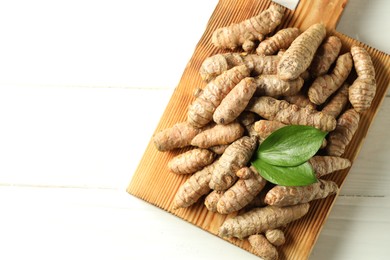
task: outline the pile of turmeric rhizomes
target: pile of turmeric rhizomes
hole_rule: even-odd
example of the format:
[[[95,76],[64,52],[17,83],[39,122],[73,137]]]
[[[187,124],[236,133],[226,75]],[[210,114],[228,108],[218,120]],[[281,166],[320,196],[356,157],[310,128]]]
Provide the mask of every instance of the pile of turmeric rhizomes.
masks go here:
[[[174,157],[168,164],[170,172],[190,176],[178,190],[173,203],[174,209],[189,207],[202,198],[208,210],[221,214],[241,213],[227,219],[219,229],[219,236],[248,239],[256,254],[265,259],[278,259],[277,247],[283,244],[285,240],[283,229],[285,225],[304,216],[308,211],[310,201],[323,198],[337,193],[339,188],[335,182],[320,177],[351,166],[350,160],[341,157],[358,127],[360,114],[368,109],[375,94],[376,85],[374,68],[368,52],[363,47],[353,46],[347,53],[340,53],[343,43],[335,36],[328,36],[323,24],[314,24],[302,32],[296,28],[288,28],[273,32],[283,18],[284,8],[273,3],[269,8],[258,15],[240,23],[217,29],[212,36],[212,43],[218,48],[231,50],[207,58],[200,67],[200,75],[207,84],[204,88],[195,90],[193,103],[189,104],[187,121],[178,123],[153,135],[154,143],[159,152],[188,147],[187,151]],[[303,186],[283,186],[267,181],[251,163],[252,156],[260,144],[275,131],[287,125],[307,125],[328,133],[318,153],[308,161],[318,179],[315,183]],[[346,82],[353,68],[357,75],[351,85]]]

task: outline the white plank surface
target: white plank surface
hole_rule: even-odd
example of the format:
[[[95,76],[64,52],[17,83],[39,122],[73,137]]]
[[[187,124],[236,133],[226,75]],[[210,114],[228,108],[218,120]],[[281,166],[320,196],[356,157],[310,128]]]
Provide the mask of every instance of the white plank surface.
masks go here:
[[[0,167],[0,180],[4,183],[27,185],[46,185],[78,187],[106,187],[111,188],[126,187],[130,179],[129,173],[133,172],[142,154],[171,95],[171,90],[164,89],[99,88],[77,87],[35,87],[8,86],[0,89],[0,119],[2,123],[0,139],[2,146],[0,153],[2,160]]]
[[[64,3],[49,1],[27,1],[18,0],[1,3],[0,14],[0,58],[0,227],[0,259],[142,259],[147,258],[172,259],[258,259],[248,253],[126,193],[125,189],[192,52],[205,27],[217,1],[154,1],[131,3],[127,1],[68,1]],[[386,98],[368,134],[367,138],[315,247],[311,259],[388,259],[390,222],[389,177],[390,143],[387,132],[390,127],[390,98]],[[350,11],[341,19],[339,29],[350,36],[358,35],[360,40],[373,40],[388,48],[390,34],[378,33],[376,25],[389,23],[387,16],[377,15],[385,10],[390,10],[389,1],[377,1],[364,13]],[[361,6],[367,7],[364,1],[350,0],[349,5],[356,11]],[[358,20],[363,16],[370,24],[349,22]]]

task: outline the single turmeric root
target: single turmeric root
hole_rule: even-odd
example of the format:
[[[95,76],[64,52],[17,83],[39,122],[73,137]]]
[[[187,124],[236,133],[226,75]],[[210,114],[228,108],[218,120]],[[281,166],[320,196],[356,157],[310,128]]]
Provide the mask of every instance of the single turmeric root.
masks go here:
[[[249,161],[253,153],[257,146],[257,141],[256,137],[243,136],[239,139],[233,142],[225,151],[218,160],[214,170],[212,173],[212,177],[209,185],[211,189],[216,190],[225,190],[232,186],[237,179],[236,172],[241,168],[245,166]]]
[[[323,176],[339,170],[345,169],[351,166],[351,164],[350,160],[336,156],[313,156],[309,161],[309,162],[316,174],[316,178],[320,178]]]
[[[257,48],[256,51],[258,55],[270,55],[275,54],[278,50],[283,49],[287,49],[293,41],[300,33],[299,29],[297,28],[286,28],[278,31],[276,34],[271,37],[266,39],[261,42],[260,43]]]
[[[229,92],[216,109],[213,115],[213,120],[218,124],[228,124],[235,120],[245,109],[250,100],[255,92],[257,87],[255,80],[251,77],[247,77],[242,80]]]
[[[368,52],[363,47],[353,46],[351,48],[351,53],[353,58],[354,64],[355,69],[358,76],[349,89],[349,99],[352,105],[356,111],[360,113],[365,111],[369,108],[374,97],[376,92],[376,87],[375,70],[370,56]]]
[[[278,258],[278,252],[275,246],[270,243],[262,234],[255,234],[248,237],[248,240],[254,251],[256,255],[260,257],[265,260],[277,260]]]
[[[282,100],[278,100],[274,98],[270,97],[262,96],[264,97],[253,97],[248,105],[247,110],[254,112],[266,119],[279,121],[285,124],[302,125],[307,125],[315,127],[323,131],[329,132],[335,129],[336,125],[336,121],[334,117],[328,115],[318,111],[299,107],[295,105],[290,104],[286,101]]]
[[[277,66],[280,60],[281,56],[276,55],[264,56],[260,56],[256,54],[244,54],[243,58],[245,62],[245,64],[250,71],[253,76],[264,75],[276,75],[277,73]]]
[[[217,204],[219,200],[223,195],[224,193],[224,191],[216,191],[214,190],[206,196],[204,203],[207,209],[211,212],[217,212]]]
[[[219,235],[223,237],[236,237],[241,239],[252,235],[264,232],[270,229],[275,229],[287,225],[287,224],[304,216],[309,211],[309,203],[305,203],[297,205],[284,207],[269,206],[253,209],[243,214],[226,220],[219,229]]]
[[[175,196],[173,203],[173,209],[177,210],[176,209],[188,207],[197,202],[199,198],[211,191],[210,190],[209,184],[211,177],[211,173],[215,166],[216,162],[215,162],[205,167],[201,170],[195,173],[182,184],[179,188]]]
[[[305,186],[281,186],[277,185],[268,192],[265,198],[265,202],[270,205],[281,207],[289,206],[304,203],[311,202],[309,201],[325,198],[338,192],[338,187],[335,182],[323,180],[319,180],[318,182]]]
[[[220,145],[225,145],[229,144],[243,136],[244,132],[244,129],[238,122],[234,122],[226,125],[215,125],[210,128],[203,131],[194,137],[191,142],[191,145],[202,148],[207,148]]]
[[[328,36],[324,41],[319,47],[317,51],[309,68],[309,71],[313,78],[317,78],[318,77],[326,74],[333,63],[339,55],[342,45],[341,40],[336,36]]]
[[[234,185],[224,192],[223,196],[218,200],[217,207],[217,211],[221,214],[229,214],[233,212],[237,211],[243,208],[256,197],[256,196],[263,188],[267,182],[264,178],[262,178],[258,172],[252,167],[248,168],[252,171],[252,176],[247,179],[239,179]]]
[[[168,168],[173,172],[179,174],[191,174],[202,169],[204,167],[210,164],[215,160],[216,154],[209,150],[196,148],[183,153],[178,155],[171,159],[168,163]]]
[[[249,71],[244,64],[240,66],[234,67],[218,76],[216,79],[208,83],[193,103],[189,106],[188,111],[188,117],[187,121],[195,127],[200,128],[208,124],[212,120],[215,109],[217,108],[223,99],[233,88],[236,85],[244,78],[249,76]]]
[[[348,97],[349,85],[348,83],[344,83],[343,85],[329,101],[323,108],[321,111],[336,118],[339,116],[344,109],[348,103]]]
[[[308,91],[308,96],[311,102],[318,105],[323,104],[344,82],[347,78],[352,68],[353,64],[352,57],[349,52],[342,55],[337,59],[335,67],[331,74],[327,74],[316,78],[310,87]]]
[[[256,54],[236,53],[225,53],[223,54],[217,54],[207,58],[204,60],[199,71],[201,78],[207,82],[211,81],[213,79],[224,72],[236,66],[245,65],[250,71],[253,76],[261,75],[268,75],[277,73],[277,65],[280,59],[280,56],[273,55],[271,56],[260,56]]]
[[[242,47],[245,51],[249,51],[253,49],[255,45],[255,41],[261,41],[264,37],[275,29],[280,23],[282,19],[285,9],[281,6],[273,4],[268,9],[263,11],[258,15],[241,22],[237,24],[233,24],[227,27],[223,27],[218,29],[213,33],[212,38],[212,42],[216,47],[221,48],[225,48],[234,50],[238,47]]]
[[[297,37],[283,55],[278,65],[278,75],[281,79],[285,80],[289,80],[298,78],[310,65],[317,50],[326,35],[326,30],[324,25],[319,23],[311,26]]]
[[[285,242],[285,236],[283,231],[279,229],[270,229],[265,232],[265,236],[268,241],[275,246],[280,246],[284,244]]]
[[[360,115],[357,111],[353,109],[349,109],[341,115],[338,119],[336,128],[333,132],[329,133],[328,140],[327,153],[332,156],[340,156],[345,153],[345,149],[351,140],[358,127],[360,119]]]
[[[247,107],[246,110],[253,112],[257,114],[263,118],[270,120],[274,120],[274,119],[279,112],[289,107],[290,105],[288,102],[280,100],[270,97],[263,96],[261,97],[253,97]]]
[[[156,148],[160,151],[165,151],[172,150],[178,148],[182,148],[190,145],[191,141],[196,135],[202,131],[202,129],[196,128],[187,122],[181,122],[177,123],[170,128],[165,129],[157,133],[153,137],[153,141]]]
[[[297,94],[301,89],[305,81],[300,77],[296,79],[287,81],[281,79],[276,75],[262,75],[254,79],[257,87],[255,94],[257,96],[267,96],[274,97],[285,96],[289,96]]]

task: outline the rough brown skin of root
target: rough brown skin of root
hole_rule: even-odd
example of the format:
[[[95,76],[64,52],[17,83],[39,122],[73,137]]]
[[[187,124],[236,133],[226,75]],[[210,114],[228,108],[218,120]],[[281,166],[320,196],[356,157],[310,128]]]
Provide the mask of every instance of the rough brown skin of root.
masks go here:
[[[349,99],[352,105],[356,111],[360,113],[368,110],[371,104],[376,92],[376,87],[375,70],[370,55],[365,48],[356,46],[351,46],[351,53],[353,58],[354,64],[355,69],[358,76],[349,89]]]
[[[309,72],[307,71],[309,70],[305,70],[304,72],[300,74],[300,77],[305,81],[309,81],[311,78],[311,76]]]
[[[234,121],[245,109],[250,100],[255,92],[257,86],[254,79],[250,77],[247,77],[242,80],[229,92],[216,109],[213,115],[213,120],[218,124],[228,124]]]
[[[271,5],[268,9],[263,11],[258,15],[250,18],[239,23],[217,29],[212,36],[212,42],[217,48],[230,49],[234,50],[239,47],[242,47],[245,51],[249,51],[253,49],[256,41],[261,41],[264,37],[266,35],[273,31],[280,23],[283,17],[284,12],[284,8],[278,5]]]
[[[302,73],[309,67],[311,63],[317,49],[326,35],[326,30],[324,24],[314,24],[302,33],[292,42],[290,46],[283,55],[278,65],[278,75],[281,79],[285,80],[289,80],[297,78]]]
[[[243,111],[239,116],[237,119],[237,120],[241,125],[246,126],[253,124],[254,122],[258,120],[258,115],[255,113],[248,111]]]
[[[308,96],[311,102],[315,104],[320,105],[324,103],[333,93],[339,89],[346,79],[351,71],[353,64],[352,57],[349,52],[342,55],[337,59],[335,67],[332,72],[332,73],[321,76],[316,78],[310,87],[308,91]]]
[[[276,75],[262,75],[254,79],[257,86],[255,96],[267,96],[274,97],[285,96],[289,96],[297,94],[301,89],[305,81],[300,77],[296,79],[286,81],[281,79]]]
[[[241,65],[224,72],[212,81],[207,84],[201,93],[189,107],[188,110],[187,120],[191,125],[195,127],[200,128],[208,124],[212,120],[215,109],[217,108],[223,99],[233,88],[236,85],[244,78],[249,76],[249,70],[243,65]]]
[[[275,246],[280,246],[284,244],[285,242],[285,236],[283,231],[279,229],[270,229],[272,230],[268,230],[265,232],[265,236],[269,242]]]
[[[217,212],[217,204],[219,200],[223,195],[224,192],[222,191],[213,191],[207,195],[205,199],[204,203],[207,209],[212,212]]]
[[[359,125],[360,117],[359,113],[353,109],[349,109],[342,114],[338,119],[336,129],[328,135],[328,142],[327,151],[328,155],[335,156],[340,156],[345,153],[345,149],[350,142]]]
[[[360,113],[364,112],[370,108],[371,104],[372,101],[375,95],[376,90],[376,86],[372,81],[360,80],[358,77],[353,83],[349,89],[349,99],[353,107]]]
[[[263,141],[270,135],[275,131],[287,125],[277,121],[264,120],[260,120],[254,123],[254,130],[259,138],[260,143],[261,142]],[[322,148],[326,147],[327,143],[328,142],[324,139],[323,143],[320,148]]]
[[[257,133],[260,139],[261,140],[265,140],[270,134],[279,129],[287,125],[277,121],[264,120],[260,120],[254,123],[254,129]]]
[[[254,129],[254,124],[250,124],[252,125],[249,125],[245,127],[246,129],[246,135],[249,136],[254,137],[258,137],[258,136]]]
[[[306,107],[306,108],[315,110],[316,109],[316,105],[310,101],[308,97],[304,94],[302,93],[298,93],[298,94],[290,96],[285,96],[282,98],[291,104],[294,104],[300,107]]]
[[[216,190],[225,190],[232,186],[237,179],[236,172],[241,168],[245,166],[249,161],[253,153],[257,146],[257,137],[252,137],[244,136],[232,143],[225,151],[221,156],[218,161],[215,168],[212,173],[212,177],[209,185],[211,189]]]
[[[300,33],[299,29],[297,28],[287,28],[279,30],[275,35],[262,41],[258,46],[255,52],[259,55],[270,55],[274,54],[281,49],[287,49],[293,41]]]
[[[157,133],[153,137],[153,141],[156,148],[160,151],[165,151],[172,150],[178,148],[182,148],[190,145],[191,141],[196,135],[202,131],[202,129],[196,128],[191,125],[187,122],[181,122],[174,125],[170,128],[165,129]]]
[[[178,155],[171,159],[168,163],[168,168],[173,172],[179,174],[191,174],[195,172],[200,170],[214,161],[216,154],[209,150],[196,148]]]
[[[286,50],[284,49],[282,49],[278,51],[277,56],[282,57]]]
[[[254,173],[249,167],[244,167],[240,169],[236,172],[236,176],[241,179],[246,180],[252,178]]]
[[[336,156],[313,156],[309,161],[309,162],[316,174],[316,177],[319,178],[326,175],[336,171],[345,169],[351,166],[351,163],[349,159]]]
[[[321,199],[325,198],[338,192],[338,187],[335,182],[323,180],[319,180],[318,182],[305,186],[281,186],[277,185],[268,192],[265,198],[265,202],[270,205],[281,207],[290,206],[309,202],[314,200]]]
[[[300,125],[307,125],[315,127],[323,131],[329,132],[335,129],[336,125],[336,121],[334,117],[328,115],[318,111],[299,107],[295,105],[291,104],[284,100],[278,100],[274,98],[270,97],[263,96],[261,97],[256,97],[252,98],[246,109],[256,113],[262,117],[269,120],[275,120],[281,122],[285,124]]]
[[[340,52],[342,45],[341,40],[336,36],[328,36],[324,41],[319,47],[314,57],[309,69],[311,76],[315,78],[326,74],[334,61],[336,60]]]
[[[289,107],[291,105],[286,101],[278,100],[274,98],[270,97],[264,97],[266,96],[262,97],[253,97],[247,107],[246,110],[253,112],[257,114],[263,118],[270,120],[273,120],[278,113],[278,112],[283,110]]]
[[[204,81],[208,82],[215,78],[217,76],[221,74],[225,71],[235,66],[236,65],[230,66],[228,65],[227,60],[225,56],[228,55],[232,55],[230,54],[217,54],[212,56],[205,59],[202,64],[199,72],[201,77]]]
[[[277,73],[277,66],[279,62],[281,57],[276,55],[266,56],[260,56],[256,54],[248,54],[244,56],[244,60],[247,67],[251,70],[251,74],[254,76],[263,75],[276,75]]]
[[[277,65],[280,59],[280,56],[273,55],[269,56],[260,56],[256,54],[236,53],[226,53],[222,54],[217,54],[212,56],[205,59],[202,64],[199,72],[202,79],[208,82],[212,80],[219,75],[228,70],[236,66],[245,65],[250,71],[253,76],[256,76],[261,74],[265,75],[276,74],[277,72]]]
[[[329,101],[323,108],[321,111],[336,118],[339,116],[344,109],[348,103],[348,97],[349,85],[348,83],[344,83],[344,84]]]
[[[278,258],[278,252],[275,246],[270,243],[263,235],[259,234],[255,234],[248,237],[248,240],[254,251],[256,255],[260,257],[265,260],[277,260]]]
[[[219,145],[224,145],[229,144],[243,136],[244,132],[244,128],[237,122],[234,122],[227,125],[215,125],[210,128],[203,131],[194,137],[191,142],[191,145],[202,148],[207,148]]]
[[[295,79],[309,67],[313,59],[315,53],[326,35],[326,30],[324,24],[314,24],[301,34],[292,42],[290,46],[287,50],[283,55],[279,62],[278,69],[278,76],[282,79],[286,80]]]
[[[253,171],[256,170],[252,167],[250,168],[253,172],[251,177],[247,179],[239,179],[234,185],[224,192],[223,196],[219,200],[217,204],[217,211],[221,214],[229,214],[233,212],[237,211],[243,208],[253,200],[256,196],[264,187],[267,181],[261,177],[259,173]]]
[[[291,105],[286,109],[280,112],[275,116],[274,120],[280,121],[287,124],[300,125],[307,125],[315,127],[321,130],[326,132],[334,130],[336,125],[336,120],[332,117],[321,112],[316,111],[305,108],[301,108],[295,105]]]
[[[264,200],[266,195],[270,189],[274,186],[276,186],[273,184],[268,182],[266,185],[254,199],[244,208],[246,212],[247,211],[256,208],[267,206],[267,205]]]
[[[253,209],[243,214],[226,220],[219,229],[219,235],[222,237],[236,237],[241,239],[252,235],[264,232],[270,229],[275,229],[287,225],[287,224],[304,216],[309,210],[309,203],[299,204],[299,205],[285,207],[265,206],[267,207]]]
[[[179,188],[175,196],[173,203],[173,209],[176,210],[176,209],[188,207],[195,203],[199,198],[206,194],[210,191],[209,184],[211,177],[211,173],[215,166],[216,162],[212,163],[201,170],[195,173],[182,184]]]
[[[223,153],[226,149],[228,146],[228,144],[224,145],[218,145],[210,147],[208,149],[219,155],[223,154]]]

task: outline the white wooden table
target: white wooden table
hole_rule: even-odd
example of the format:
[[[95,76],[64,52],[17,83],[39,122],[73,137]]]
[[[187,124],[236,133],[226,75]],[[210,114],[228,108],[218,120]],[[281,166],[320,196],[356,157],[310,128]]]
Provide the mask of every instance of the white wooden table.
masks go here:
[[[87,0],[55,1],[32,1],[14,0],[0,3],[0,259],[248,259],[257,259],[255,256],[134,197],[127,194],[125,190],[166,105],[197,43],[218,0],[156,1],[95,1]],[[312,254],[311,259],[388,259],[390,251],[390,174],[390,140],[388,136],[390,107],[390,95],[385,99],[327,221]],[[390,2],[385,0],[369,1],[350,0],[338,28],[342,32],[390,54],[389,20]]]

